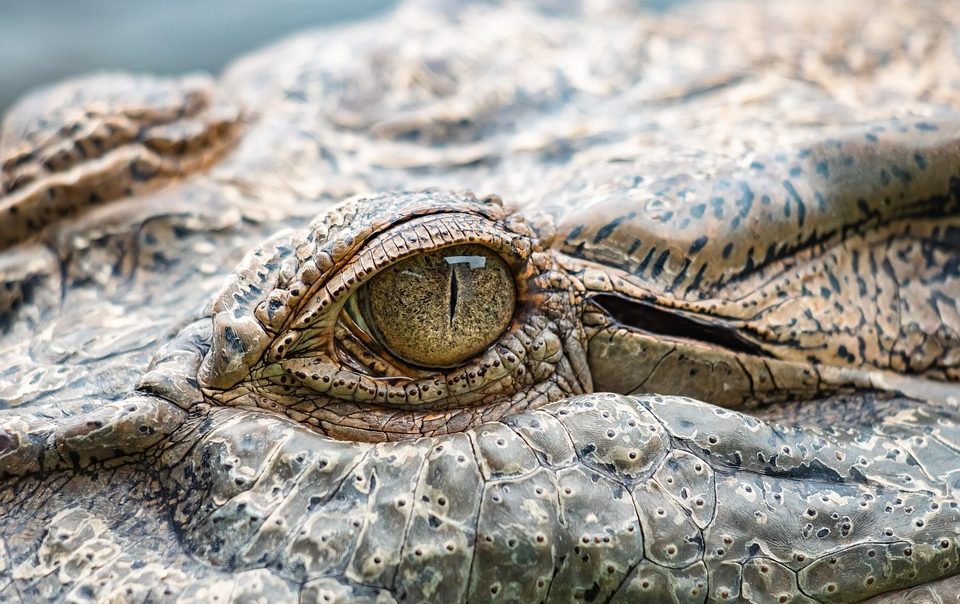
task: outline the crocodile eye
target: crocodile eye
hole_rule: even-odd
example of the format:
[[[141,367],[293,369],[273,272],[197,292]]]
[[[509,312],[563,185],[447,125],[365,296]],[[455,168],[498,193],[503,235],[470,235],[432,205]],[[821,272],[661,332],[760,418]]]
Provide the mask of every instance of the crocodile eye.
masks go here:
[[[347,312],[357,325],[369,333],[394,356],[408,363],[427,368],[443,368],[455,366],[477,355],[497,340],[511,323],[514,315],[516,296],[513,273],[501,256],[485,246],[469,244],[448,247],[410,257],[383,270],[362,286],[347,304]]]

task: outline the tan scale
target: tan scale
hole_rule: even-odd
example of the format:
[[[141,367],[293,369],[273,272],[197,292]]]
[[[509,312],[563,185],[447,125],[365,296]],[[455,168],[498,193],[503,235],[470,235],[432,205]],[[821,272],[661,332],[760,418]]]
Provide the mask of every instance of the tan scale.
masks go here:
[[[0,601],[541,602],[844,602],[945,601],[958,593],[960,418],[960,113],[960,20],[951,2],[703,1],[651,13],[635,2],[470,3],[409,0],[386,18],[299,35],[240,59],[218,77],[90,76],[36,91],[9,110],[0,142]]]

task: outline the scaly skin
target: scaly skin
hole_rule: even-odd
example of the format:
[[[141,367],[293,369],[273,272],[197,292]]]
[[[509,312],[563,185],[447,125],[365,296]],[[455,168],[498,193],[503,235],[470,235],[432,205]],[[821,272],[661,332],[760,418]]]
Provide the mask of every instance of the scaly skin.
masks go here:
[[[0,198],[0,400],[0,601],[395,601],[840,602],[944,599],[960,591],[960,520],[955,472],[960,455],[960,314],[960,125],[956,14],[934,2],[874,7],[782,2],[695,6],[686,14],[647,15],[631,7],[565,7],[556,17],[514,6],[404,6],[388,21],[305,35],[239,61],[220,81],[99,75],[36,93],[9,113],[0,140],[4,196]],[[343,306],[362,284],[404,258],[469,241],[502,255],[516,283],[517,307],[512,324],[487,350],[451,369],[427,370],[397,360],[345,319]]]

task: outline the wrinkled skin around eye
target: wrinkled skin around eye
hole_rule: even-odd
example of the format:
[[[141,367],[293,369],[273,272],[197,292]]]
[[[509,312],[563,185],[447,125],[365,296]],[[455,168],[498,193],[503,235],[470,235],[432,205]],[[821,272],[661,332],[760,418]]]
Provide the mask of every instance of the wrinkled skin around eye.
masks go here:
[[[430,192],[357,199],[319,217],[304,231],[281,233],[247,257],[235,280],[219,294],[213,306],[213,345],[199,373],[204,393],[217,404],[273,410],[335,438],[364,441],[394,440],[455,432],[591,389],[582,325],[576,319],[576,289],[543,246],[551,240],[505,209],[499,199]]]
[[[508,326],[514,314],[515,294],[512,273],[504,261],[493,252],[479,245],[463,245],[417,255],[387,268],[365,284],[351,301],[357,306],[356,316],[373,331],[384,347],[403,360],[422,367],[452,367],[480,353],[493,343]]]

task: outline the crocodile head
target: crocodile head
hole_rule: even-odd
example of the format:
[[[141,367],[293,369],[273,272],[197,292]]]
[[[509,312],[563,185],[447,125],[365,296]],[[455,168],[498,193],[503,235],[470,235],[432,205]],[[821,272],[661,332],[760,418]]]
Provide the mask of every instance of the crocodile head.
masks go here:
[[[301,37],[239,62],[222,81],[102,76],[61,85],[24,100],[5,123],[0,266],[4,369],[0,370],[0,476],[0,593],[11,599],[365,601],[700,601],[853,602],[914,585],[939,596],[955,592],[960,564],[955,470],[959,448],[960,116],[947,110],[933,116],[891,118],[877,99],[889,96],[878,65],[857,80],[876,120],[856,126],[827,72],[803,74],[820,86],[796,91],[783,81],[756,112],[730,113],[730,98],[761,94],[765,75],[798,63],[772,50],[753,58],[749,45],[718,58],[703,40],[756,39],[769,29],[717,9],[688,17],[720,29],[685,43],[665,34],[677,23],[630,9],[549,17],[532,10],[488,7],[437,13],[411,5],[390,22]],[[899,38],[882,27],[894,14],[843,9],[833,17],[842,31],[880,27],[898,50]],[[670,43],[689,64],[626,63],[639,29],[648,53]],[[930,6],[903,10],[931,31],[960,27],[946,11]],[[482,41],[457,34],[495,21],[506,25]],[[807,5],[783,3],[767,19],[813,14]],[[493,56],[509,76],[474,78]],[[779,140],[759,139],[753,127],[778,121]],[[794,24],[783,40],[810,40],[810,25]],[[587,78],[569,54],[591,49]],[[553,33],[539,38],[521,37],[508,23]],[[897,99],[920,104],[913,90]]]

